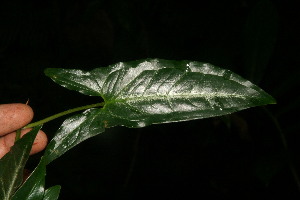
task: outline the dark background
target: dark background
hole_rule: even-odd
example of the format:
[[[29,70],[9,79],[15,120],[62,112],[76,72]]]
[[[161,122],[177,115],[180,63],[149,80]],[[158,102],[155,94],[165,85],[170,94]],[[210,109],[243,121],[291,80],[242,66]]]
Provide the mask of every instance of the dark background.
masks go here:
[[[48,67],[77,68],[88,70],[122,61],[149,58],[158,58],[180,60],[195,60],[210,63],[233,71],[257,84],[277,99],[277,104],[245,110],[228,116],[194,121],[150,126],[142,129],[114,128],[82,143],[48,166],[46,181],[47,186],[58,184],[62,186],[60,199],[149,199],[166,197],[168,199],[245,199],[281,197],[285,199],[296,199],[300,197],[300,183],[293,169],[300,174],[299,118],[298,114],[300,110],[299,81],[300,51],[299,10],[295,1],[273,0],[235,0],[221,1],[213,0],[197,4],[192,1],[150,0],[119,0],[105,1],[98,0],[36,1],[15,1],[0,2],[0,103],[29,102],[35,111],[35,121],[73,107],[99,102],[101,99],[82,95],[73,91],[69,91],[55,84],[43,75],[43,70]],[[43,128],[51,138],[64,120],[60,119],[47,124]],[[38,161],[40,154],[32,157],[27,167],[32,170]]]

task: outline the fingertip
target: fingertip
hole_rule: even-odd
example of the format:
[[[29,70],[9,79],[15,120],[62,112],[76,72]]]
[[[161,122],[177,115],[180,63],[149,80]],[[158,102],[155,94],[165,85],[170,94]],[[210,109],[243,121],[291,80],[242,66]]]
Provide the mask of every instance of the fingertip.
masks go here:
[[[33,119],[34,113],[32,109],[29,105],[20,103],[13,103],[11,104],[1,104],[0,107],[0,135],[4,135],[11,132],[23,127],[29,123]]]
[[[17,114],[20,115],[24,115],[24,118],[26,118],[26,120],[24,120],[25,125],[31,121],[33,119],[34,115],[33,109],[27,104],[19,103],[13,103],[11,104],[6,104],[8,107],[9,105],[12,110],[14,109]]]
[[[24,122],[23,120],[24,125],[22,123],[22,127],[24,126],[31,122],[34,116],[34,114],[33,110],[28,104],[16,103],[15,105],[19,110],[21,116],[21,114],[25,115],[23,116]]]

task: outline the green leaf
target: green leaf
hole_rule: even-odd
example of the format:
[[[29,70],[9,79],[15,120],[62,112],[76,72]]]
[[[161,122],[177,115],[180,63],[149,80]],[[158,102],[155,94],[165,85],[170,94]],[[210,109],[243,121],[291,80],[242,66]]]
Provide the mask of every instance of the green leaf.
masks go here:
[[[39,164],[32,173],[22,186],[20,187],[14,195],[12,199],[13,200],[25,200],[23,199],[30,200],[54,200],[58,199],[60,190],[60,186],[54,186],[46,190],[45,189],[44,184],[45,186],[46,166],[46,161],[43,156]]]
[[[71,69],[48,69],[44,72],[57,83],[69,89],[78,91],[84,94],[89,95],[102,97],[106,103],[102,109],[97,108],[88,110],[82,114],[71,117],[64,122],[53,139],[49,144],[46,151],[45,156],[47,163],[51,162],[76,145],[88,138],[96,135],[105,131],[105,128],[121,125],[129,127],[141,127],[156,123],[163,123],[205,118],[210,117],[224,115],[255,106],[264,105],[276,102],[272,97],[255,85],[228,70],[221,69],[210,64],[190,61],[172,61],[157,59],[146,59],[146,60],[118,63],[105,68],[98,68],[88,72],[80,70]]]
[[[58,185],[51,187],[45,191],[45,195],[43,199],[44,200],[56,200],[58,199],[61,187]]]
[[[141,127],[155,123],[164,123],[204,118],[218,116],[227,114],[251,107],[275,103],[275,100],[265,92],[253,84],[228,70],[221,69],[210,64],[190,61],[173,61],[157,59],[148,59],[123,63],[123,62],[112,65],[106,68],[98,68],[88,72],[80,70],[60,69],[47,69],[44,73],[59,84],[69,89],[78,91],[84,94],[95,96],[100,96],[106,101],[103,110],[107,127],[118,125],[124,125],[128,127]]]
[[[43,160],[43,158],[39,164],[28,178],[24,184],[20,187],[14,195],[12,199],[13,200],[22,200],[26,199],[27,200],[40,200],[43,198],[44,194],[44,190],[46,171],[46,166]]]
[[[23,170],[29,155],[32,145],[37,134],[41,127],[42,126],[37,126],[19,140],[15,142],[14,146],[11,148],[10,152],[5,155],[0,161],[0,200],[10,200],[15,191],[19,187],[23,180]]]
[[[101,122],[102,117],[101,116],[102,110],[98,109],[89,109],[81,114],[75,115],[65,120],[57,132],[54,138],[50,142],[47,147],[45,151],[44,158],[47,164],[60,156],[78,144],[87,139],[91,137],[100,133],[104,132],[104,125],[102,121]]]

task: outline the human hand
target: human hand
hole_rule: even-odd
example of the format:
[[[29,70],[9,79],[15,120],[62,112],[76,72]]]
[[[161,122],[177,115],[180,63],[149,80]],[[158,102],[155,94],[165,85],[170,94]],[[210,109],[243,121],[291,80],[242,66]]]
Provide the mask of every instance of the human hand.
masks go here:
[[[11,104],[1,104],[0,107],[0,158],[2,158],[5,154],[9,152],[11,147],[14,145],[16,134],[16,130],[21,128],[28,124],[32,119],[34,114],[32,108],[26,104],[16,103]],[[35,139],[31,150],[30,155],[37,153],[41,151],[46,147],[48,139],[44,132],[40,130],[37,135]],[[28,128],[28,129],[21,130],[21,137],[32,129]]]

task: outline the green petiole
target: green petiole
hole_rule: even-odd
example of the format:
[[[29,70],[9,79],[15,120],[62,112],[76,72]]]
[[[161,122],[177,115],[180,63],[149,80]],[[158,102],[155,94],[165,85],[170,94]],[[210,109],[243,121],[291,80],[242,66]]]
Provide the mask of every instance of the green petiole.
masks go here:
[[[104,102],[100,102],[102,103],[93,104],[79,107],[67,110],[56,114],[39,121],[32,123],[29,124],[24,127],[23,128],[23,129],[27,128],[31,128],[48,122],[65,115],[79,111],[88,109],[98,107],[104,106],[105,103]],[[17,140],[17,135],[16,138]]]
[[[21,129],[18,129],[16,132],[16,134],[15,141],[19,140],[21,136]]]

